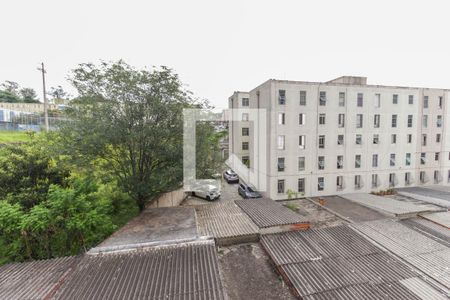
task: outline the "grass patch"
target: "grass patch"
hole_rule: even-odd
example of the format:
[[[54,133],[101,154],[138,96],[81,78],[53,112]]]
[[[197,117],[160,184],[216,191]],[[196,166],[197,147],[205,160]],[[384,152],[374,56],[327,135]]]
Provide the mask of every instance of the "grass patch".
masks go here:
[[[287,203],[289,204],[285,204],[286,207],[295,212],[298,210],[298,206],[297,205],[292,203]]]
[[[0,131],[0,143],[8,143],[25,142],[30,141],[31,138],[29,133],[26,131]]]

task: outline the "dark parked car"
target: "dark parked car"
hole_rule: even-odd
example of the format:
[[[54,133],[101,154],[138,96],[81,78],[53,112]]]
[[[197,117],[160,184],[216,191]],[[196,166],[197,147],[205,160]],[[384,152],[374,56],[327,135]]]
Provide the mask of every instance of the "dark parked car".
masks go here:
[[[244,183],[240,183],[238,189],[238,193],[244,198],[260,198],[263,196],[252,186]]]
[[[223,178],[224,176],[225,181],[227,181],[227,183],[237,183],[239,182],[239,178],[237,174],[232,170],[230,170],[232,169],[228,170],[223,173]]]

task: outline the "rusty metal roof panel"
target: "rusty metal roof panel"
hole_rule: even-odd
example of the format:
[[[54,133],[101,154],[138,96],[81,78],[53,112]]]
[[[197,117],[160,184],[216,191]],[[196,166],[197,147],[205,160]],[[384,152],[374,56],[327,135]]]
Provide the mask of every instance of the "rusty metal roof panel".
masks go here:
[[[354,230],[346,226],[336,226],[327,228],[310,230],[303,232],[296,231],[278,234],[262,235],[261,242],[263,246],[269,253],[272,258],[277,265],[302,262],[310,260],[315,260],[323,258],[342,257],[353,257],[370,254],[379,253],[383,251]]]
[[[259,228],[266,228],[274,226],[287,225],[292,224],[307,223],[307,220],[303,217],[294,212],[280,204],[272,200],[265,198],[261,198],[259,199],[253,199],[235,200],[235,202],[250,218]]]
[[[155,247],[146,249],[124,252],[85,256],[74,273],[70,281],[61,288],[56,295],[55,299],[201,299],[224,299],[222,285],[220,280],[215,246],[212,240],[201,242],[190,243],[182,245]]]
[[[59,287],[70,275],[79,261],[79,257],[64,257],[60,258],[22,263],[16,263],[5,265],[0,267],[0,299],[6,299],[10,300],[19,299],[42,299],[49,298]]]

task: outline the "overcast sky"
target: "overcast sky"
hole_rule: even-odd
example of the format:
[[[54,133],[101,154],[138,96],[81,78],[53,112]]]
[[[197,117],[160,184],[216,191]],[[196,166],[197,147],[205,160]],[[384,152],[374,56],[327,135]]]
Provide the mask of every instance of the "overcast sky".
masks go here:
[[[173,68],[196,96],[209,99],[217,108],[226,106],[228,97],[236,90],[250,90],[269,78],[314,81],[326,81],[342,75],[367,75],[369,83],[450,88],[450,25],[448,1],[370,1],[298,1],[195,1],[139,1],[83,0],[71,1],[57,0],[22,1],[1,1],[0,8],[0,82],[11,80],[42,93],[40,73],[35,69],[42,60],[48,69],[48,85],[70,88],[66,80],[68,72],[79,63],[123,59],[136,67],[163,65]]]

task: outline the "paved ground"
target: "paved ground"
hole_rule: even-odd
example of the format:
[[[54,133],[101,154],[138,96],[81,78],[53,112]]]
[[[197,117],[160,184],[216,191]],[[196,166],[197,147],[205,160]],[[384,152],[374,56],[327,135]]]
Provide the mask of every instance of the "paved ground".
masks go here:
[[[167,208],[157,208],[147,209],[120,229],[114,233],[108,238],[95,248],[91,249],[90,253],[101,251],[105,251],[134,248],[146,244],[155,244],[159,243],[164,244],[170,242],[184,240],[192,240],[198,237],[195,215],[195,209],[186,207],[169,207]]]
[[[376,211],[343,198],[336,196],[330,196],[328,197],[323,197],[326,201],[324,206],[344,217],[351,222],[356,222],[376,220],[386,218],[386,216]],[[317,198],[313,198],[314,201],[318,201]]]
[[[252,243],[223,248],[219,248],[219,265],[225,290],[230,300],[249,299],[258,299],[262,300],[279,299],[295,299],[282,279],[276,273],[274,266],[259,244]]]
[[[209,202],[206,200],[193,196],[189,196],[183,201],[181,205],[183,206],[196,205],[200,205],[214,203],[219,202],[232,201],[242,199],[242,197],[238,194],[237,190],[238,188],[238,184],[229,184],[222,179],[221,184],[221,197],[217,200],[213,202]]]
[[[429,186],[425,187],[414,187],[400,188],[396,189],[397,192],[409,197],[421,200],[438,205],[445,207],[450,208],[450,187],[440,186]]]
[[[281,203],[294,211],[299,214],[305,217],[307,221],[309,221],[311,228],[320,228],[332,226],[336,226],[345,223],[345,221],[324,209],[306,199],[298,199],[296,200],[292,200],[282,201]]]

